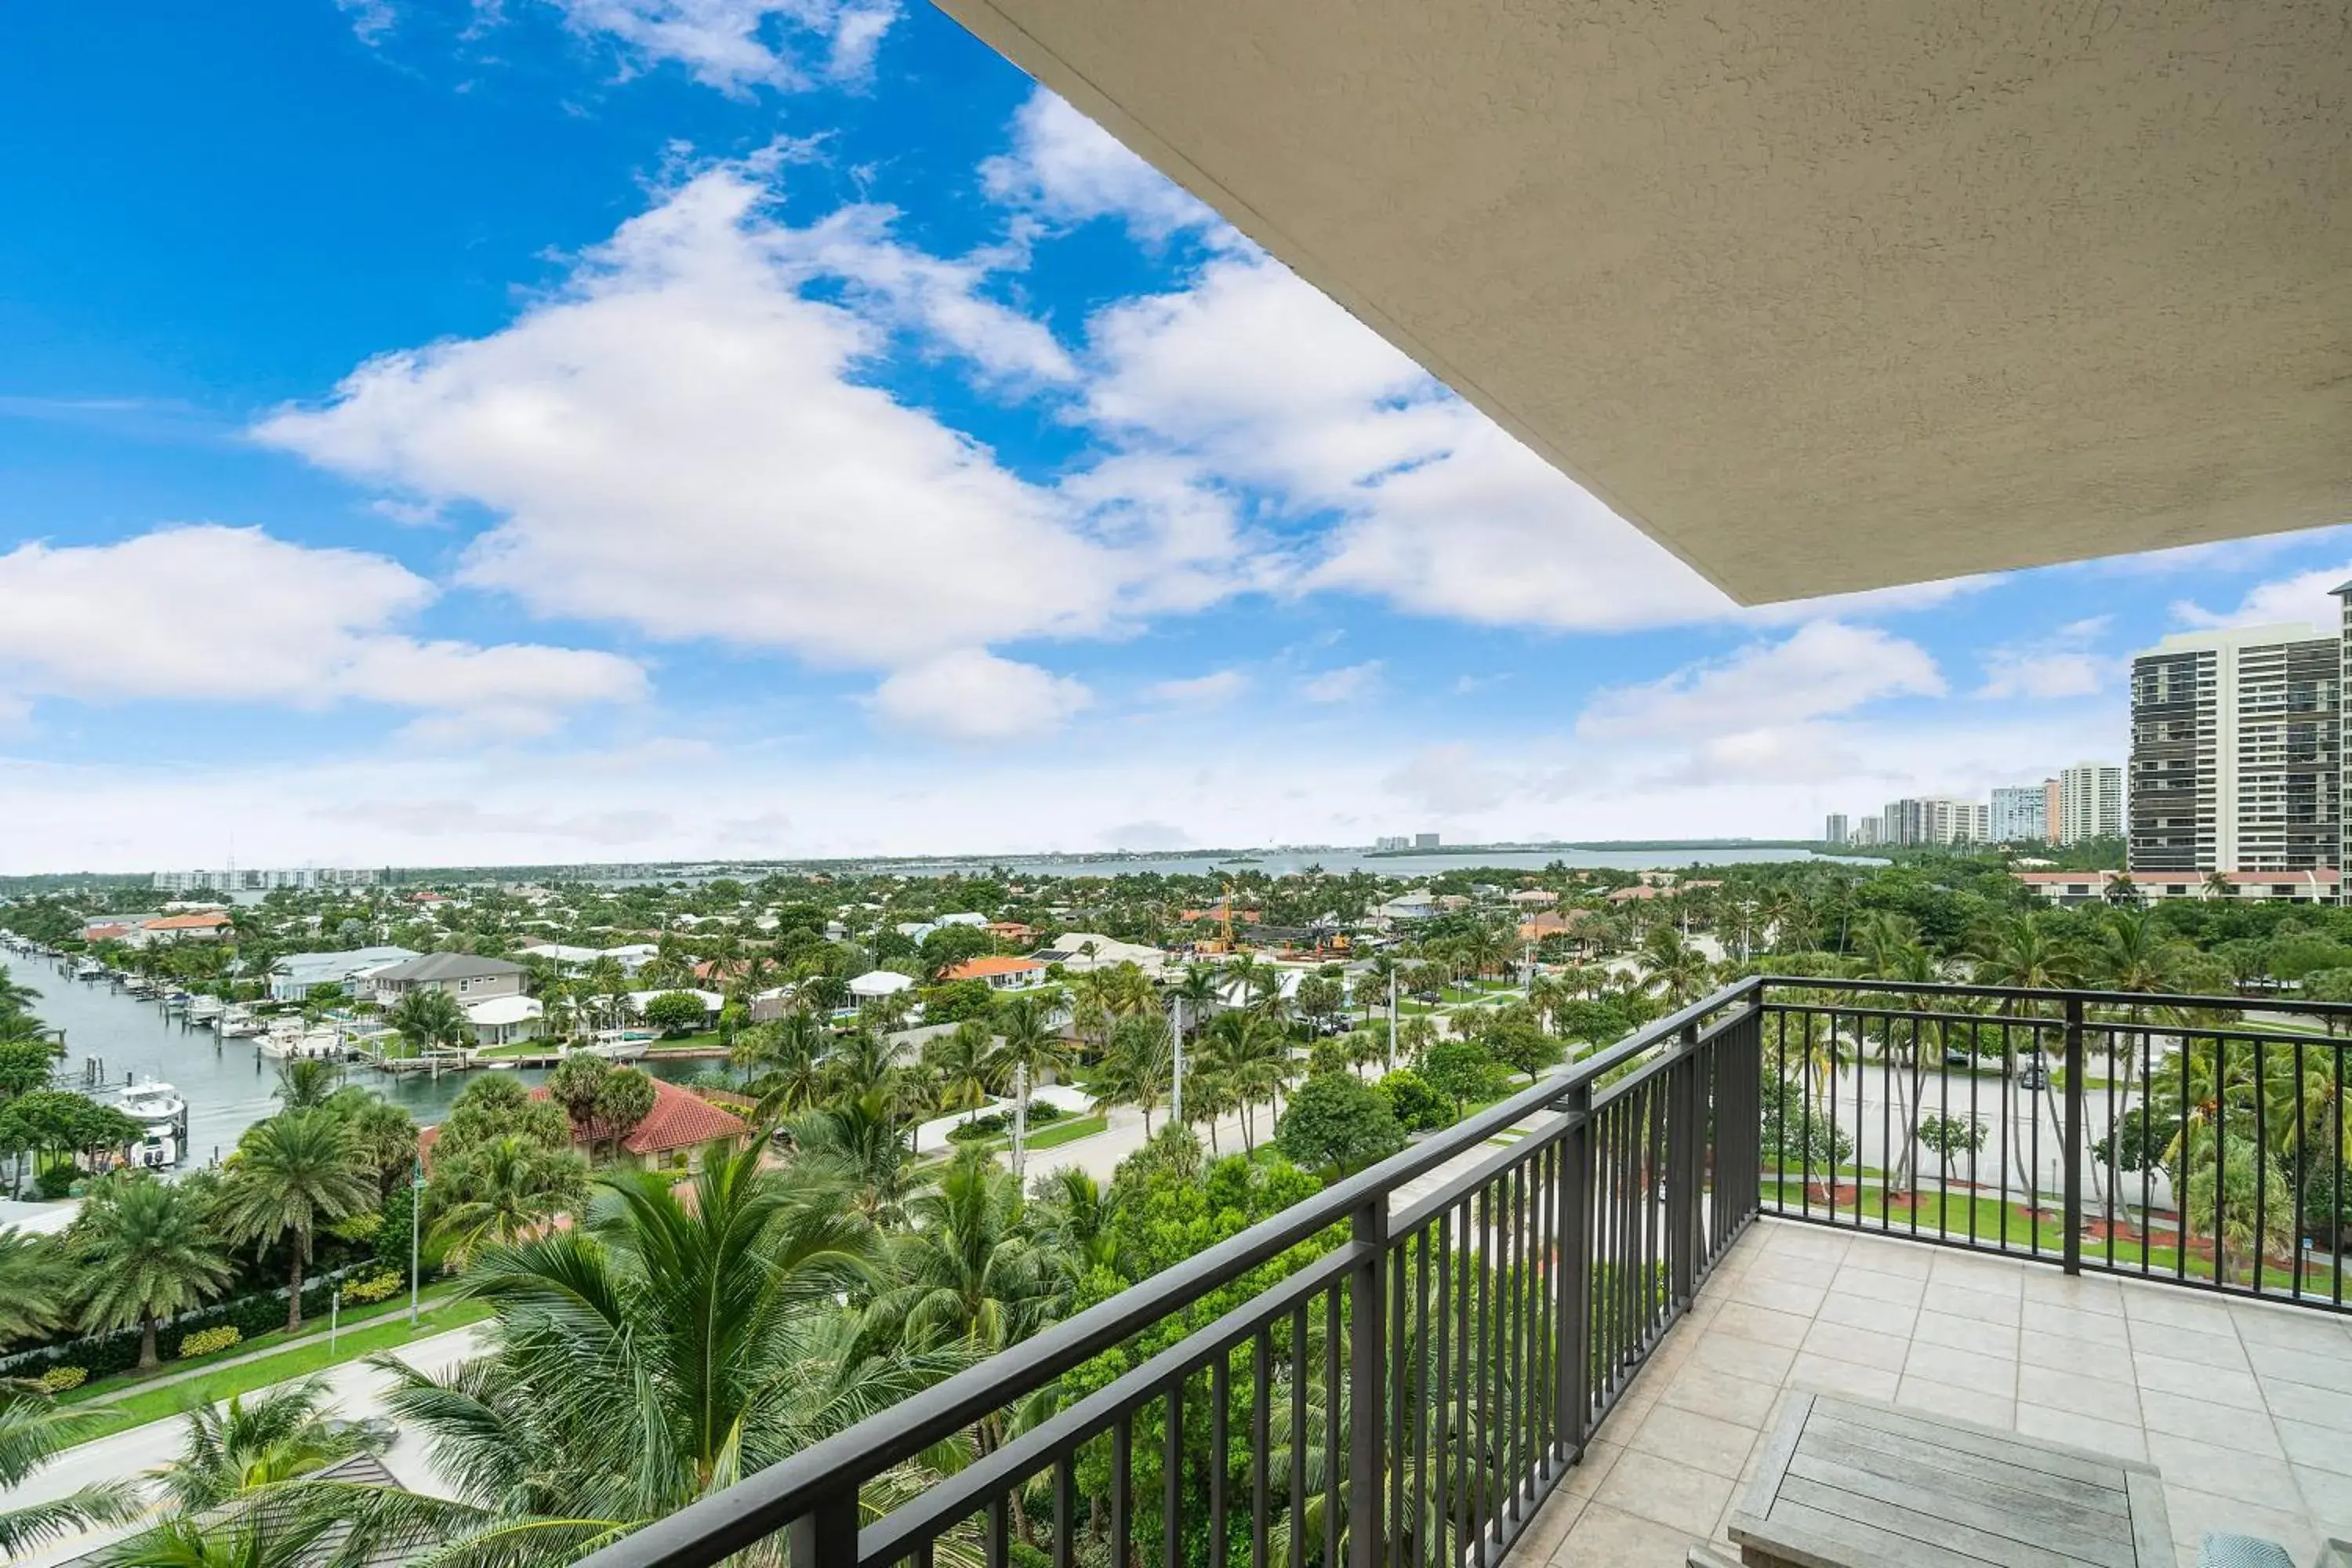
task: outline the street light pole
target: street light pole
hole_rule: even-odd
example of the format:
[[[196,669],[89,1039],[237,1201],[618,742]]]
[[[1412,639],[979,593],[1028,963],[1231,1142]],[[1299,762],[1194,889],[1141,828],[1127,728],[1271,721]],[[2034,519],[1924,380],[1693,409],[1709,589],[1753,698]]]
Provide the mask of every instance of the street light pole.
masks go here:
[[[415,1159],[412,1180],[412,1205],[411,1294],[409,1322],[412,1331],[417,1327],[419,1315],[418,1300],[420,1273],[419,1263],[419,1247],[422,1196],[425,1185],[421,1154]]]
[[[1171,1035],[1173,1056],[1173,1084],[1171,1108],[1171,1118],[1177,1127],[1184,1126],[1182,1108],[1183,1055],[1183,999],[1180,996],[1171,999]]]
[[[1016,1064],[1014,1076],[1015,1114],[1012,1146],[1013,1170],[1017,1181],[1022,1178],[1024,1170],[1027,1097],[1027,1070],[1025,1063]]]
[[[1389,1042],[1388,1059],[1392,1065],[1396,1059],[1397,1047],[1397,972],[1392,966],[1388,974],[1389,989]]]

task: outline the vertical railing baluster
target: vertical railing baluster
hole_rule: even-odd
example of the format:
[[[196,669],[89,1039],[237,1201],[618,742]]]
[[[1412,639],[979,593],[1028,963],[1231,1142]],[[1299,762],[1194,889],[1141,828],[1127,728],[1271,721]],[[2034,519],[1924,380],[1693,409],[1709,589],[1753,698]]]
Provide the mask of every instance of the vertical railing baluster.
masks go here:
[[[831,1568],[856,1562],[859,1524],[857,1495],[854,1489],[826,1497],[788,1527],[786,1561],[790,1568]]]
[[[1161,1496],[1163,1563],[1171,1568],[1184,1562],[1182,1526],[1184,1436],[1183,1405],[1187,1379],[1181,1376],[1170,1382],[1165,1393]]]
[[[1229,1407],[1232,1351],[1220,1351],[1211,1364],[1211,1398],[1208,1476],[1210,1520],[1209,1568],[1226,1568],[1228,1561],[1229,1504]]]
[[[1252,1568],[1268,1568],[1269,1530],[1270,1410],[1272,1398],[1272,1329],[1261,1328],[1253,1346],[1252,1464]]]
[[[1343,1335],[1350,1332],[1342,1323],[1341,1291],[1336,1285],[1325,1293],[1325,1414],[1324,1568],[1340,1568],[1337,1547],[1340,1537],[1340,1476],[1349,1462],[1342,1435],[1342,1393],[1341,1346]],[[1360,1398],[1360,1386],[1351,1376],[1346,1386],[1351,1420],[1354,1401]]]
[[[1116,1417],[1112,1428],[1112,1464],[1109,1534],[1111,1559],[1114,1568],[1121,1568],[1130,1561],[1132,1550],[1132,1413],[1123,1412]]]
[[[1055,1465],[1053,1505],[1055,1537],[1053,1557],[1055,1568],[1075,1568],[1077,1530],[1076,1499],[1076,1453],[1063,1454]]]
[[[1293,1310],[1291,1321],[1289,1435],[1288,1558],[1290,1568],[1304,1568],[1306,1534],[1306,1463],[1308,1440],[1307,1415],[1308,1371],[1307,1350],[1308,1317],[1304,1301]]]
[[[1381,1562],[1380,1502],[1386,1463],[1395,1462],[1382,1452],[1383,1413],[1380,1395],[1389,1352],[1389,1336],[1382,1276],[1390,1257],[1387,1199],[1382,1195],[1357,1208],[1351,1222],[1351,1239],[1360,1255],[1348,1279],[1349,1336],[1348,1529],[1349,1568],[1377,1568]],[[1336,1530],[1336,1510],[1327,1505],[1327,1530]],[[1333,1321],[1336,1330],[1338,1297],[1335,1290]],[[1335,1352],[1331,1363],[1335,1380],[1338,1363]],[[1337,1388],[1328,1397],[1338,1400]]]
[[[2067,1076],[2061,1143],[2065,1167],[2062,1187],[2063,1237],[2062,1268],[2067,1275],[2080,1275],[2082,1223],[2081,1168],[2084,1156],[2084,1004],[2078,996],[2066,998],[2063,1046],[2063,1069]]]

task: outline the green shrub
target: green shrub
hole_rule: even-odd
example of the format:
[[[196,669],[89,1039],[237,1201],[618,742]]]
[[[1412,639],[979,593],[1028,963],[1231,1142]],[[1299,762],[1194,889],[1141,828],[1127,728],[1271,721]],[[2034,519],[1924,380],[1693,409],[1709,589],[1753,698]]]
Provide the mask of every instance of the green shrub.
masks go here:
[[[34,1381],[38,1387],[53,1394],[75,1388],[86,1382],[89,1374],[87,1369],[79,1365],[61,1364],[50,1368]]]
[[[1002,1134],[1009,1125],[1006,1117],[999,1112],[979,1117],[950,1129],[948,1136],[950,1142],[961,1142],[983,1141]]]
[[[1043,1125],[1064,1119],[1070,1113],[1062,1107],[1049,1101],[1033,1100],[1027,1108],[1027,1121],[1033,1127]]]
[[[223,1324],[188,1334],[181,1342],[179,1353],[182,1358],[201,1356],[225,1350],[242,1342],[243,1332],[233,1324]]]
[[[387,1269],[355,1283],[346,1282],[342,1291],[342,1298],[346,1304],[365,1304],[387,1300],[404,1287],[404,1278],[400,1270]]]
[[[82,1174],[70,1161],[61,1161],[39,1171],[35,1179],[35,1189],[42,1200],[58,1200],[70,1195],[71,1188]]]
[[[1448,1125],[1452,1119],[1450,1103],[1418,1074],[1405,1068],[1386,1074],[1375,1087],[1389,1101],[1397,1121],[1408,1131],[1428,1131]]]

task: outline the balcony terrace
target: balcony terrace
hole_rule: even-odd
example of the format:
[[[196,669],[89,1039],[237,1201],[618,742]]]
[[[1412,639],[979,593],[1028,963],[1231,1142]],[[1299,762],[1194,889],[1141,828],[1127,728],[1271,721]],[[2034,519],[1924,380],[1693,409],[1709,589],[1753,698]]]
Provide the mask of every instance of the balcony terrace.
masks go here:
[[[1215,1247],[595,1554],[594,1568],[700,1568],[746,1551],[800,1568],[1422,1565],[1680,1563],[1692,1545],[1722,1538],[1727,1510],[1791,1390],[1870,1397],[2158,1466],[2182,1562],[2209,1527],[2269,1537],[2309,1563],[2330,1533],[2352,1533],[2352,1325],[2343,1311],[2347,1050],[2301,1018],[2352,1019],[2352,1005],[1776,977],[1740,982]],[[949,1474],[925,1466],[944,1439],[979,1435],[980,1458]]]

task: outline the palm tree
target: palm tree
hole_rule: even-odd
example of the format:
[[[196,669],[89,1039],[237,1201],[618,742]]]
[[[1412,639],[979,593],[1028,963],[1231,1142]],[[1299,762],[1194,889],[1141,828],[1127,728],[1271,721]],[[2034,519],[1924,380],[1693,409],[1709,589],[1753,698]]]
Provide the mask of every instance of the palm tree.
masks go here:
[[[0,1510],[0,1552],[15,1562],[37,1548],[92,1527],[125,1523],[137,1517],[144,1506],[131,1482],[120,1479],[89,1482],[59,1498]],[[88,1434],[97,1418],[90,1413],[58,1409],[51,1397],[22,1383],[0,1380],[0,1487],[15,1489]]]
[[[847,1190],[852,1208],[879,1227],[895,1229],[904,1225],[907,1202],[919,1185],[907,1138],[877,1089],[845,1097],[802,1113],[786,1125],[798,1154],[793,1168],[812,1179],[812,1185]]]
[[[315,1230],[365,1207],[373,1197],[374,1175],[342,1120],[324,1109],[283,1112],[254,1126],[244,1137],[223,1192],[225,1229],[233,1243],[255,1242],[259,1250],[286,1237],[291,1241],[288,1330],[299,1328],[301,1319],[301,1289]]]
[[[136,1324],[140,1331],[139,1369],[157,1366],[157,1321],[193,1307],[223,1288],[233,1273],[205,1207],[192,1189],[144,1173],[117,1173],[97,1183],[77,1224],[74,1251],[83,1268],[81,1321],[89,1331],[102,1332]]]
[[[999,1016],[1001,1037],[990,1062],[995,1085],[1000,1089],[1012,1088],[1018,1105],[1024,1115],[1029,1097],[1046,1072],[1067,1070],[1071,1058],[1061,1037],[1052,1027],[1045,1008],[1034,997],[1016,996],[1006,1003]]]
[[[587,1165],[572,1150],[554,1151],[537,1141],[509,1132],[480,1145],[446,1171],[438,1173],[431,1192],[439,1212],[432,1224],[436,1237],[451,1243],[451,1256],[461,1265],[483,1246],[512,1244],[577,1206],[585,1194]]]
[[[961,1022],[952,1032],[928,1041],[922,1053],[927,1063],[940,1074],[939,1110],[950,1111],[975,1108],[986,1102],[995,1078],[993,1058],[996,1048],[993,1033],[985,1018],[969,1018]]]
[[[50,1239],[21,1231],[13,1226],[0,1226],[0,1345],[52,1329],[64,1319],[72,1281],[64,1248]]]
[[[249,1510],[232,1518],[176,1518],[102,1549],[94,1558],[104,1568],[299,1568],[324,1556],[320,1542],[337,1523],[325,1514],[307,1515],[298,1510],[285,1512]]]
[[[957,1344],[982,1354],[992,1353],[1025,1337],[1048,1320],[1061,1274],[1049,1252],[1028,1237],[1020,1181],[979,1150],[961,1152],[936,1187],[908,1204],[911,1228],[890,1238],[889,1260],[898,1284],[878,1296],[867,1316],[898,1342],[919,1351]]]
[[[1152,1015],[1122,1019],[1115,1030],[1093,1089],[1097,1103],[1105,1105],[1133,1105],[1142,1112],[1147,1138],[1151,1132],[1151,1118],[1168,1094],[1172,1079],[1172,1037],[1164,1020]]]
[[[1671,924],[1662,924],[1654,928],[1644,944],[1643,961],[1649,972],[1644,988],[1663,995],[1670,1006],[1680,1006],[1696,999],[1706,989],[1709,972],[1708,962],[1699,951],[1686,942]]]
[[[437,1049],[453,1051],[463,1044],[472,1026],[454,996],[438,989],[427,988],[405,992],[385,1016],[385,1021],[420,1055]]]
[[[223,1405],[200,1405],[188,1412],[181,1455],[154,1472],[173,1507],[185,1515],[205,1512],[257,1489],[292,1479],[363,1451],[370,1444],[354,1427],[331,1426],[324,1414],[329,1396],[324,1377],[315,1376],[247,1396],[233,1396]]]
[[[393,1415],[427,1438],[435,1466],[456,1491],[460,1518],[441,1504],[403,1502],[412,1540],[437,1530],[472,1561],[565,1563],[851,1426],[969,1361],[961,1352],[874,1353],[861,1344],[857,1316],[837,1303],[875,1284],[876,1237],[859,1217],[785,1171],[762,1170],[757,1148],[705,1163],[684,1198],[662,1173],[607,1172],[581,1226],[479,1254],[460,1289],[493,1307],[483,1355],[437,1380],[383,1357],[376,1364],[400,1380],[386,1400]]]
[[[275,1096],[288,1110],[307,1110],[324,1105],[338,1089],[339,1073],[335,1064],[320,1058],[297,1058],[285,1062],[278,1069]]]
[[[827,1076],[821,1057],[831,1037],[824,1024],[807,1012],[794,1011],[773,1022],[758,1025],[738,1037],[730,1054],[735,1065],[754,1074],[750,1088],[761,1097],[754,1117],[763,1125],[803,1110],[820,1101],[826,1089]]]
[[[1255,1152],[1255,1107],[1272,1103],[1294,1073],[1289,1041],[1278,1027],[1255,1013],[1243,1011],[1222,1015],[1212,1026],[1203,1054],[1203,1066],[1232,1091],[1241,1112],[1245,1151]]]

